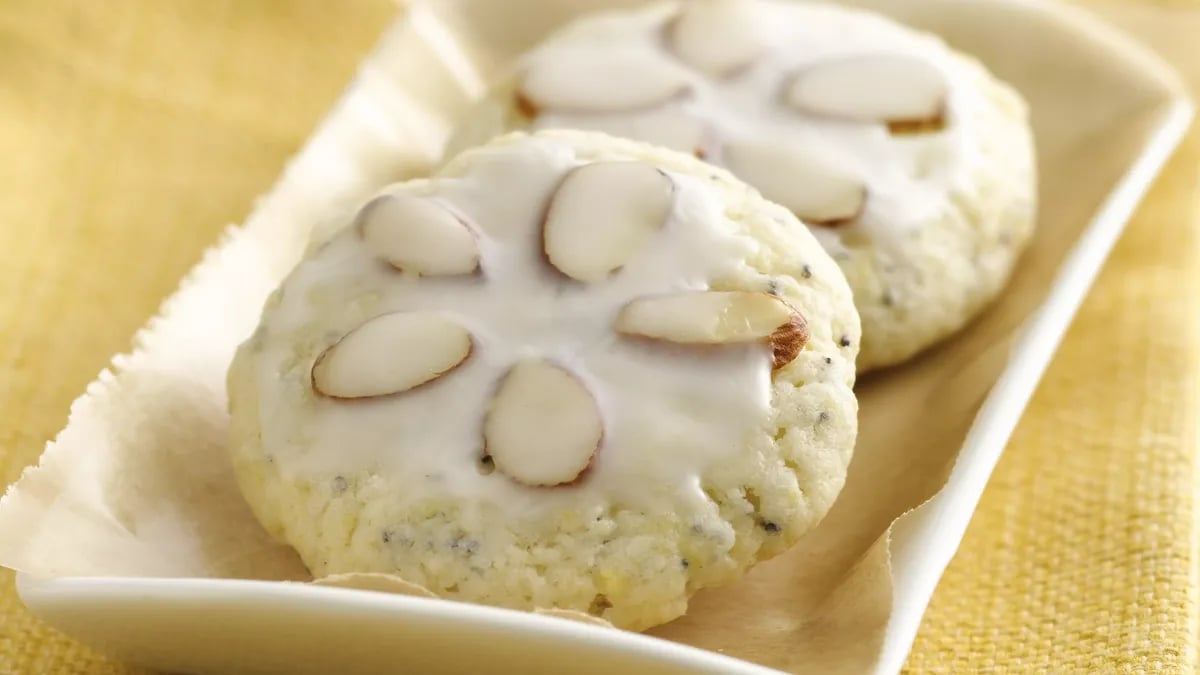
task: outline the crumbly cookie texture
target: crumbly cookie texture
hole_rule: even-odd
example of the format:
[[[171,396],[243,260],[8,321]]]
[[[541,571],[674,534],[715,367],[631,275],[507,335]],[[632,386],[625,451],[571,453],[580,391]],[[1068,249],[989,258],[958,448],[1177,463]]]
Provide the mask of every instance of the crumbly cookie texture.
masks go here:
[[[514,608],[578,611],[628,629],[642,629],[681,616],[695,590],[735,579],[756,562],[782,552],[826,513],[842,486],[856,436],[855,364],[861,328],[844,275],[795,217],[726,173],[680,153],[592,132],[515,133],[463,154],[429,179],[390,186],[364,206],[344,229],[315,246],[266,303],[260,327],[239,349],[229,372],[233,464],[245,497],[267,530],[296,549],[315,577],[332,577],[341,585],[429,590],[436,596]]]
[[[995,79],[976,61],[951,50],[939,40],[861,10],[786,0],[696,0],[658,4],[637,10],[591,15],[567,26],[528,54],[463,121],[449,145],[452,152],[513,129],[579,128],[601,131],[675,149],[727,168],[804,221],[845,271],[861,314],[864,334],[858,372],[898,363],[960,329],[1003,289],[1034,228],[1036,192],[1035,157],[1025,104],[1011,88]]]

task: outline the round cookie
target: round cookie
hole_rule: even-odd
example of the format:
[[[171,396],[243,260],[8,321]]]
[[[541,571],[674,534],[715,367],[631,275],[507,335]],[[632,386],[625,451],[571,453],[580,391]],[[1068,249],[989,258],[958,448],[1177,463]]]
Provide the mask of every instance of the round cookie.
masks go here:
[[[860,372],[901,362],[960,328],[1001,291],[1033,230],[1036,192],[1034,153],[1025,104],[1011,88],[995,79],[978,62],[953,51],[938,40],[868,12],[813,3],[776,0],[696,0],[686,3],[670,2],[630,11],[591,15],[567,26],[519,60],[512,72],[463,121],[448,147],[458,150],[513,129],[575,128],[601,131],[687,152],[729,169],[804,221],[845,271],[862,318],[864,341],[858,363]]]
[[[782,552],[823,516],[842,487],[857,432],[857,403],[852,390],[860,327],[849,288],[837,266],[795,218],[728,174],[681,153],[593,133],[552,131],[510,135],[459,156],[431,178],[391,186],[361,209],[346,228],[314,247],[268,300],[257,332],[239,348],[228,375],[233,464],[245,497],[268,532],[295,548],[314,576],[389,573],[446,598],[517,608],[578,610],[634,630],[679,617],[696,589],[733,580],[756,562]]]

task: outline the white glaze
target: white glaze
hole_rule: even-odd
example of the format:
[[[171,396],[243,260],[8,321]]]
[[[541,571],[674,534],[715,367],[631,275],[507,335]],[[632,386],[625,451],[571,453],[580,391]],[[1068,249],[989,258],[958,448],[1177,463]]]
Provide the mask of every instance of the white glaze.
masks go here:
[[[701,150],[708,161],[725,165],[719,146],[730,143],[800,147],[824,157],[843,174],[860,179],[869,197],[858,219],[837,228],[813,227],[819,239],[834,256],[844,249],[843,236],[866,237],[883,245],[899,240],[939,210],[953,187],[969,173],[962,169],[976,159],[968,143],[973,108],[987,105],[975,87],[956,85],[964,78],[942,44],[877,16],[816,4],[770,0],[694,0],[698,3],[739,4],[760,14],[761,39],[771,46],[750,64],[723,77],[690,69],[689,97],[646,110],[608,114],[546,109],[533,121],[533,128],[581,128],[604,131],[685,151]],[[822,114],[806,114],[789,107],[783,99],[792,75],[816,64],[876,54],[919,59],[944,79],[947,92],[944,111],[945,127],[939,132],[894,137],[883,122],[841,119]],[[658,63],[683,63],[665,36],[679,11],[677,3],[665,3],[642,10],[589,18],[529,54],[518,64],[521,71],[534,71],[552,63],[564,82],[586,82],[566,76],[576,62],[602,53],[625,64],[642,58],[648,72],[658,69]],[[788,199],[781,195],[777,185],[770,185],[775,200],[795,205],[812,203],[804,182],[796,182]],[[712,42],[721,45],[725,38],[718,22],[709,22]],[[924,72],[918,85],[934,86]],[[709,61],[718,62],[721,57],[710,54]],[[701,41],[691,33],[689,44]]]
[[[400,477],[413,488],[395,496],[396,501],[425,499],[434,494],[506,510],[515,517],[548,508],[589,513],[612,504],[655,507],[686,502],[699,509],[706,501],[698,481],[707,468],[739,451],[747,434],[764,429],[771,416],[771,354],[762,344],[727,346],[701,353],[662,345],[650,345],[618,336],[612,323],[627,302],[644,296],[706,289],[712,279],[731,273],[758,245],[751,237],[735,234],[719,200],[703,180],[669,172],[676,194],[668,222],[616,276],[589,285],[566,279],[547,266],[540,248],[540,221],[550,195],[569,170],[581,164],[568,146],[536,138],[475,153],[465,175],[400,186],[394,190],[423,194],[447,206],[475,229],[482,258],[479,277],[407,277],[375,259],[351,228],[338,234],[287,278],[278,307],[266,314],[257,362],[260,391],[275,392],[282,386],[304,387],[315,356],[329,342],[373,316],[395,311],[434,310],[468,329],[474,342],[471,358],[447,376],[402,395],[350,402],[314,398],[304,415],[278,395],[263,396],[260,407],[263,446],[283,473],[318,479],[366,471]],[[496,471],[486,476],[477,471],[485,412],[501,378],[515,363],[528,358],[546,359],[570,371],[595,399],[604,420],[604,442],[580,484],[554,489],[528,488]],[[297,336],[311,336],[299,354],[295,355]]]

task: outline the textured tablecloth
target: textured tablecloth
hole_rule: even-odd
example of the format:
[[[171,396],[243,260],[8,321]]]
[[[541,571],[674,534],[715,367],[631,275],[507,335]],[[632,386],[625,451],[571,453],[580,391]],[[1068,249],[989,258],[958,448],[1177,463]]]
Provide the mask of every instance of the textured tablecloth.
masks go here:
[[[313,0],[3,0],[0,4],[0,431],[0,478],[11,483],[65,422],[70,402],[134,333],[225,225],[243,217],[311,130],[396,9],[386,0],[331,3]],[[1195,508],[1197,419],[1200,405],[1200,127],[1195,127],[1138,213],[1082,309],[988,487],[963,544],[936,593],[908,665],[914,672],[1018,671],[1093,672],[1191,671],[1196,663],[1200,617]],[[22,608],[12,587],[12,573],[0,572],[0,673],[133,673],[43,626]],[[1151,36],[1172,23],[1172,12],[1192,13],[1183,2],[1149,5],[1105,5],[1106,11]],[[1200,35],[1191,39],[1176,26],[1172,51],[1200,84]]]

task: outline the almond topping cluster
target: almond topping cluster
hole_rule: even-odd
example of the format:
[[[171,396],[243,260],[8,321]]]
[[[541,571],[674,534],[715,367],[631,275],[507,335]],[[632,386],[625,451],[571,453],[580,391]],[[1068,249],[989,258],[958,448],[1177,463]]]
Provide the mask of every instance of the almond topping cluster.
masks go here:
[[[673,208],[676,187],[669,176],[654,166],[638,162],[616,161],[583,165],[567,173],[545,207],[540,236],[545,261],[569,283],[596,284],[618,274],[668,224]],[[588,469],[604,440],[604,418],[588,383],[562,365],[539,357],[514,362],[497,383],[482,422],[482,447],[494,469],[526,486],[554,486],[574,482]],[[469,331],[444,312],[422,310],[393,312],[374,317],[350,331],[318,355],[311,370],[312,388],[320,396],[346,402],[411,392],[468,365],[478,347]],[[666,346],[760,345],[769,351],[774,369],[782,368],[796,358],[809,338],[804,317],[783,299],[764,292],[730,291],[698,291],[632,298],[613,316],[612,329],[620,336]],[[374,256],[402,271],[424,277],[478,274],[479,283],[487,284],[486,265],[481,263],[477,231],[435,198],[390,193],[371,201],[362,211],[355,226],[360,240]]]
[[[677,104],[693,96],[695,73],[715,81],[736,78],[760,61],[774,49],[760,9],[746,0],[692,0],[663,26],[661,40],[669,59],[654,58],[645,54],[581,49],[564,58],[535,60],[524,72],[517,91],[517,110],[532,120],[547,112],[606,116],[655,113],[670,116],[672,123],[657,122],[655,134],[671,137],[649,139],[675,147],[689,137],[695,155],[724,165],[810,225],[834,227],[854,222],[862,213],[870,194],[863,176],[838,162],[837,152],[802,144],[781,144],[778,139],[717,138],[718,132]],[[881,125],[893,137],[936,132],[944,129],[949,91],[943,72],[924,59],[896,53],[868,53],[846,57],[834,57],[785,72],[775,94],[779,106],[797,116],[838,120],[851,124]]]

